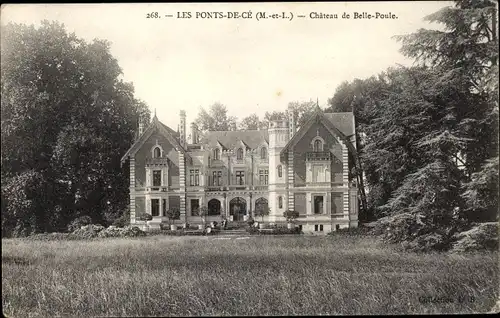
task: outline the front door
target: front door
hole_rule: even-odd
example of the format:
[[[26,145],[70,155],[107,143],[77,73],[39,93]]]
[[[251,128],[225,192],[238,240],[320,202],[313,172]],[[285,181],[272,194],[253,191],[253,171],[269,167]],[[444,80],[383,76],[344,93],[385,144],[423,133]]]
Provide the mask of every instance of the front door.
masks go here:
[[[243,220],[244,215],[246,215],[246,201],[242,198],[236,197],[238,198],[231,199],[229,209],[230,207],[230,215],[232,215],[234,221],[239,221]]]

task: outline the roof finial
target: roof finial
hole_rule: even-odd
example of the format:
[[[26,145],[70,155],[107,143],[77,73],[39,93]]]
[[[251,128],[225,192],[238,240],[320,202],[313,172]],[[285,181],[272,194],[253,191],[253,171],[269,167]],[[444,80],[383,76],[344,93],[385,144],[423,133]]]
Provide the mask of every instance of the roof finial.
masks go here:
[[[157,117],[156,112],[156,107],[154,110],[154,117]]]

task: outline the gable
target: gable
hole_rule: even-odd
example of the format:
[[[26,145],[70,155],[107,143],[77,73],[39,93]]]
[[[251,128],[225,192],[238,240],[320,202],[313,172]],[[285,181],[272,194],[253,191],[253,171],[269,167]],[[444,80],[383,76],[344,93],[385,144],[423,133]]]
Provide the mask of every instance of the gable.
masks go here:
[[[146,143],[150,139],[153,134],[158,133],[170,143],[176,151],[182,151],[188,158],[188,155],[186,151],[179,142],[176,137],[172,134],[173,130],[159,121],[155,115],[152,122],[140,137],[136,141],[124,155],[121,159],[122,163],[128,159],[129,157],[133,157]]]
[[[313,151],[313,144],[315,140],[321,140],[324,147],[324,152],[336,145],[339,146],[339,137],[333,135],[325,125],[321,122],[315,122],[305,131],[303,136],[298,140],[294,146],[294,151],[302,151],[304,152],[309,151]]]
[[[319,108],[310,118],[289,141],[281,151],[280,156],[284,161],[288,156],[288,150],[294,147],[310,131],[312,127],[320,127],[316,125],[321,124],[328,131],[331,136],[335,137],[338,141],[342,141],[348,148],[351,153],[356,157],[357,153],[354,145],[350,140],[351,135],[347,136],[332,124],[332,119],[334,122],[342,119],[347,121],[350,123],[345,123],[342,127],[346,133],[354,132],[354,117],[348,113],[335,113],[325,114]]]

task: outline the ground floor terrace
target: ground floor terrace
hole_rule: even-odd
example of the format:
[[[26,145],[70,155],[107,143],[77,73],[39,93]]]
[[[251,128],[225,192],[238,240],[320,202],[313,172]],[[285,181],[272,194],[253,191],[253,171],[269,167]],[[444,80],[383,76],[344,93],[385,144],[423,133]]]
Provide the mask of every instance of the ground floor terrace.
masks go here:
[[[136,223],[135,215],[146,213],[152,215],[153,219],[150,223],[155,228],[159,228],[162,223],[172,223],[179,226],[187,224],[193,225],[210,223],[214,221],[220,223],[224,218],[230,222],[243,222],[253,219],[258,222],[273,225],[285,225],[287,221],[282,214],[288,209],[295,209],[300,215],[294,222],[303,232],[316,233],[326,233],[343,228],[354,227],[358,226],[357,199],[355,191],[333,191],[326,189],[321,191],[298,192],[274,191],[270,192],[264,191],[228,191],[212,192],[198,191],[188,192],[184,195],[166,192],[154,192],[136,196],[131,201],[134,205],[134,212],[131,216],[131,223]],[[176,220],[169,220],[166,213],[171,207],[180,209],[180,217]],[[200,213],[201,207],[207,207],[207,215],[202,218]],[[262,215],[261,211],[268,211],[268,215]]]

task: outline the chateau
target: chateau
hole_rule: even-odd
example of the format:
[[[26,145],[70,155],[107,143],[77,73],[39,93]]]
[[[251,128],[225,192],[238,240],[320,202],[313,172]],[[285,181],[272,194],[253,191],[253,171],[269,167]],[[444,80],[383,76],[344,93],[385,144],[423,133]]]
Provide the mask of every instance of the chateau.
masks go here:
[[[270,214],[264,217],[264,222],[277,224],[286,222],[282,212],[288,209],[298,211],[300,215],[296,222],[303,232],[319,234],[346,227],[358,227],[358,201],[356,183],[349,180],[352,161],[349,154],[355,152],[355,128],[353,112],[325,113],[318,108],[298,131],[292,111],[287,112],[288,120],[271,122],[267,130],[223,131],[209,131],[201,138],[195,122],[190,125],[190,143],[187,139],[185,111],[180,111],[180,123],[178,132],[161,123],[155,115],[149,124],[139,124],[139,136],[123,157],[122,162],[129,162],[130,180],[130,206],[131,224],[136,223],[136,215],[147,213],[152,215],[151,228],[159,228],[161,223],[167,223],[166,210],[175,207],[180,210],[180,218],[175,224],[201,224],[199,211],[202,206],[208,207],[207,222],[215,221],[220,222],[223,215],[230,221],[242,221],[252,217],[257,221],[262,221],[253,214],[258,207],[270,207]]]

